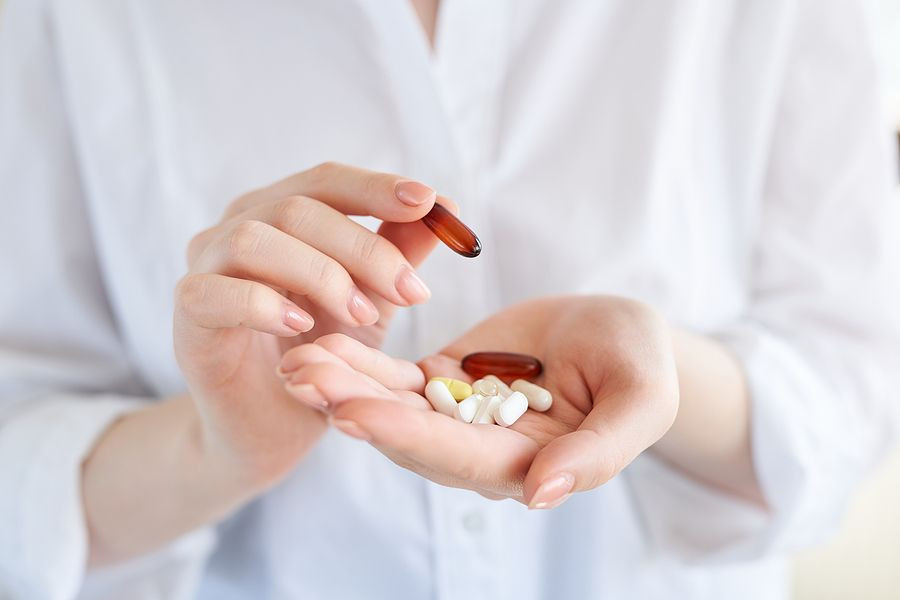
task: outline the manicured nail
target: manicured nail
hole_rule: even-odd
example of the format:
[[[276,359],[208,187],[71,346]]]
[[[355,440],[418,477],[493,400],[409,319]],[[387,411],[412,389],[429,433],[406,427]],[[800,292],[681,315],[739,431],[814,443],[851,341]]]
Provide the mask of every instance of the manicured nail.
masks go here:
[[[427,186],[418,182],[412,181],[403,181],[396,184],[395,189],[395,195],[400,201],[409,206],[416,207],[435,199],[436,195],[434,190]]]
[[[343,419],[330,419],[330,421],[333,426],[347,435],[365,441],[369,441],[372,439],[370,435],[358,425],[355,421]]]
[[[320,410],[326,410],[330,405],[315,385],[307,383],[288,383],[285,387],[292,396],[304,403]]]
[[[311,330],[314,325],[313,319],[301,311],[301,310],[291,303],[286,302],[284,306],[283,317],[283,324],[293,331],[299,333],[303,333]]]
[[[351,289],[348,301],[348,310],[360,325],[370,325],[375,323],[379,319],[379,314],[373,303],[355,286]]]
[[[534,495],[529,505],[529,509],[549,509],[559,505],[568,498],[575,482],[574,476],[571,473],[563,472],[547,478],[543,481]]]
[[[413,269],[406,265],[402,265],[397,275],[395,282],[395,287],[400,295],[410,304],[416,304],[428,300],[431,296],[431,292],[422,280],[418,276]]]

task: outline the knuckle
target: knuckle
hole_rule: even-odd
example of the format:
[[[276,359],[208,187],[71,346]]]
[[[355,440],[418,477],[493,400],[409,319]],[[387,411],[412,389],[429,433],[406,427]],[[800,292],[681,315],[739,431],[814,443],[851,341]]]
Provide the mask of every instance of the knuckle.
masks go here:
[[[302,196],[291,196],[278,201],[273,209],[274,213],[273,217],[274,223],[279,229],[289,232],[296,232],[308,222],[314,222],[313,216],[315,212],[315,201],[309,198]]]
[[[244,308],[240,325],[245,326],[251,323],[260,323],[266,319],[268,310],[268,295],[265,288],[258,285],[247,285],[244,290],[242,303]]]
[[[195,307],[200,306],[204,303],[206,294],[206,287],[203,275],[189,274],[183,277],[177,282],[175,290],[175,301],[177,309],[186,315],[190,318],[194,311]]]
[[[320,253],[316,253],[311,257],[310,270],[311,277],[316,284],[315,289],[322,290],[329,290],[337,286],[341,286],[346,283],[341,275],[343,269],[337,265],[337,263],[325,255]]]
[[[228,257],[234,261],[240,262],[257,253],[264,238],[266,225],[261,222],[253,220],[247,220],[240,222],[233,227],[229,233],[226,240]]]
[[[306,174],[309,180],[314,183],[320,183],[329,179],[338,171],[340,167],[339,163],[332,161],[325,161],[314,166],[307,171]]]
[[[374,264],[381,262],[390,256],[386,241],[376,234],[367,231],[358,233],[353,242],[352,255],[357,263],[361,265]]]

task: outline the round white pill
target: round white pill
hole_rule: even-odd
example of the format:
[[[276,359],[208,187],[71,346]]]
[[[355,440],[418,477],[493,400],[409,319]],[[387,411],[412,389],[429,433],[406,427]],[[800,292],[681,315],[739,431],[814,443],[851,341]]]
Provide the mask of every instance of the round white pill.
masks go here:
[[[457,409],[457,403],[449,389],[444,383],[438,380],[430,380],[425,387],[425,396],[436,411],[449,416],[453,416]]]
[[[494,415],[494,419],[499,426],[508,427],[515,423],[528,409],[528,399],[524,394],[518,391],[512,393],[495,408]]]

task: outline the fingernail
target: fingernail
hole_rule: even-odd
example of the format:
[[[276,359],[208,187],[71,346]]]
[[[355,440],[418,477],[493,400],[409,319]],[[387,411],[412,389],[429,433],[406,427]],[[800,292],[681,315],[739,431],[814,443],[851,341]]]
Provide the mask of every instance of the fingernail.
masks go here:
[[[320,410],[326,410],[329,405],[327,401],[315,385],[307,383],[288,383],[285,387],[292,396],[304,403]]]
[[[436,195],[434,190],[427,186],[418,182],[412,181],[403,181],[396,184],[395,189],[395,196],[406,205],[416,207],[435,199]]]
[[[431,292],[422,280],[418,276],[413,269],[406,265],[402,265],[397,275],[395,282],[395,286],[399,294],[410,304],[414,304],[426,301],[430,298]]]
[[[283,317],[283,324],[293,331],[299,333],[310,331],[314,325],[314,321],[307,315],[291,303],[286,302],[284,306]]]
[[[570,493],[575,483],[575,478],[571,473],[563,472],[550,477],[543,481],[529,504],[529,509],[549,509],[559,505],[571,495]]]
[[[330,421],[333,426],[347,435],[365,441],[369,441],[372,439],[370,435],[358,425],[355,421],[343,419],[330,419]]]
[[[372,303],[359,289],[354,286],[351,290],[348,301],[348,310],[360,325],[370,325],[374,323],[378,320],[379,314],[376,308]]]

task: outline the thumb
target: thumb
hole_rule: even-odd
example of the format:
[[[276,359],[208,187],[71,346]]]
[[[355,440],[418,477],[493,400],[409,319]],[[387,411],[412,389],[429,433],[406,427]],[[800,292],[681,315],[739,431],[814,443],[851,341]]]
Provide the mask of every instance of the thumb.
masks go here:
[[[523,496],[530,509],[548,509],[562,504],[573,492],[589,490],[604,484],[617,474],[643,451],[658,440],[670,426],[677,409],[677,392],[673,398],[664,397],[672,393],[668,390],[655,386],[624,389],[606,393],[595,401],[594,407],[576,431],[554,439],[539,451],[531,465],[524,481]]]

